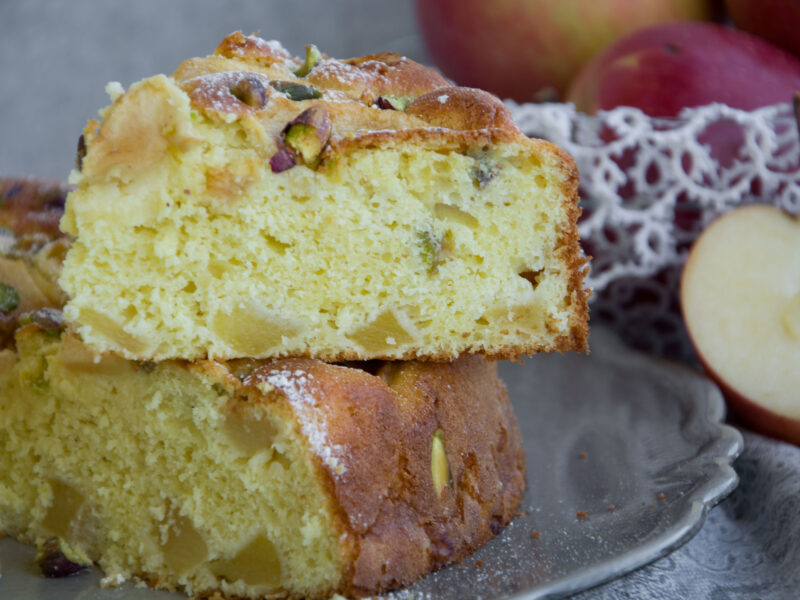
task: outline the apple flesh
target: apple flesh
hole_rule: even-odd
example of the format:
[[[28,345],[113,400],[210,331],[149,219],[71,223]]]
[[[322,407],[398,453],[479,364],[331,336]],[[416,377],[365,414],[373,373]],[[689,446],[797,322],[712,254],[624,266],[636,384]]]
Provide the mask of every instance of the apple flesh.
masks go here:
[[[800,445],[800,218],[793,217],[773,206],[751,205],[733,210],[714,221],[694,243],[683,272],[680,292],[682,311],[689,335],[703,366],[724,392],[731,412],[745,425],[756,431]]]
[[[676,117],[683,108],[718,102],[740,109],[749,110],[768,105],[791,101],[795,91],[800,90],[800,59],[753,35],[710,23],[679,23],[651,27],[635,32],[617,41],[586,64],[571,85],[567,97],[581,111],[590,113],[622,106],[636,106],[651,117]]]
[[[796,0],[726,0],[726,7],[733,23],[739,28],[759,36],[788,51],[800,56],[800,3]]]
[[[710,0],[542,0],[416,0],[418,19],[426,45],[433,60],[443,73],[460,85],[482,88],[504,98],[511,98],[523,102],[541,98],[543,91],[562,93],[581,65],[612,41],[633,30],[656,23],[684,20],[706,20],[712,17],[713,9]]]

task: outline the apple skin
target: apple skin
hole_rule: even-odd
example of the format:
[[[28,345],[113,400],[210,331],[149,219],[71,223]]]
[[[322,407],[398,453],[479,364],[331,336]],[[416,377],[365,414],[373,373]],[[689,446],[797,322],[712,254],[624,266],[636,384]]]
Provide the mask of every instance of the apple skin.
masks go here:
[[[739,28],[759,36],[788,51],[800,56],[800,3],[796,0],[726,0],[726,7],[733,23]]]
[[[743,425],[756,432],[800,446],[800,378],[797,373],[800,357],[800,322],[795,311],[794,337],[777,323],[786,307],[800,299],[800,293],[795,283],[800,272],[800,218],[788,215],[775,206],[749,205],[732,210],[715,220],[695,242],[685,265],[680,288],[681,307],[689,336],[702,367],[724,394],[730,413]],[[735,219],[739,228],[730,227]],[[702,298],[706,306],[697,305]]]
[[[686,107],[695,107],[717,102],[745,110],[790,101],[795,91],[800,90],[800,59],[753,35],[710,23],[678,23],[650,27],[633,33],[617,41],[584,66],[571,85],[567,97],[581,111],[590,113],[622,106],[634,106],[653,117],[675,117]]]
[[[429,52],[438,67],[459,85],[482,88],[504,98],[512,98],[523,103],[540,97],[548,90],[562,93],[582,64],[607,45],[628,32],[651,24],[683,20],[706,20],[715,15],[711,0],[416,0],[417,17]]]
[[[707,375],[717,384],[724,395],[729,412],[736,420],[749,429],[763,435],[788,442],[800,446],[800,420],[774,412],[760,405],[743,395],[733,388],[712,368],[700,357],[700,362]]]

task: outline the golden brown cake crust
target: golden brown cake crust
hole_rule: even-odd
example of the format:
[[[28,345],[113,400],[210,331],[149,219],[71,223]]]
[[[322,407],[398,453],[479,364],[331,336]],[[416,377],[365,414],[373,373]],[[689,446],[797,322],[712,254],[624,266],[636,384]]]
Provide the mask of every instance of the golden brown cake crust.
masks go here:
[[[310,422],[327,437],[323,447],[308,441],[317,458],[319,476],[325,481],[338,516],[343,550],[350,568],[344,575],[341,592],[361,596],[406,585],[434,570],[462,559],[489,540],[515,517],[525,486],[525,460],[520,430],[494,363],[476,355],[448,363],[410,362],[383,362],[361,363],[373,371],[324,363],[313,359],[284,359],[273,361],[252,361],[250,369],[238,385],[237,402],[275,402],[274,396],[262,392],[265,383],[277,389],[293,409],[299,428]],[[430,464],[435,431],[442,430],[452,480],[437,493]],[[193,366],[219,376],[228,370],[220,363],[204,361]],[[314,403],[312,413],[305,410],[308,403]]]

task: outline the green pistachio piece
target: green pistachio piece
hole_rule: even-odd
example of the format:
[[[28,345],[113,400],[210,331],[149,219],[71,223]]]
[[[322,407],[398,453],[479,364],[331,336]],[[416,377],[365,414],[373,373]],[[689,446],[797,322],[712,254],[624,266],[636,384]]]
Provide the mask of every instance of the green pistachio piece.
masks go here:
[[[444,433],[442,429],[437,429],[434,433],[432,441],[431,460],[431,470],[433,482],[437,495],[441,495],[443,488],[451,483],[452,479],[450,469],[445,450],[445,446]]]
[[[431,273],[435,270],[439,262],[439,255],[441,248],[441,242],[435,238],[430,231],[423,230],[417,233],[417,242],[420,256],[423,262],[427,267],[428,272]]]
[[[0,312],[5,313],[11,312],[19,306],[20,297],[18,290],[12,286],[6,283],[0,282]]]
[[[300,157],[305,165],[311,167],[316,167],[321,159],[322,152],[330,137],[332,128],[331,120],[328,112],[324,107],[315,105],[308,108],[287,124],[283,132],[283,143],[293,151],[295,155]]]
[[[315,45],[311,44],[305,46],[306,55],[304,62],[294,73],[298,77],[306,77],[309,73],[319,61],[322,57],[321,53]]]
[[[285,137],[285,143],[302,157],[304,163],[309,164],[313,164],[322,152],[322,144],[316,135],[316,131],[312,126],[305,124],[299,123],[289,127]]]
[[[313,99],[318,99],[322,97],[322,92],[312,87],[294,82],[280,81],[272,81],[271,84],[277,91],[286,95],[290,100],[299,101]]]
[[[37,324],[47,335],[58,336],[64,326],[63,316],[61,310],[50,308],[42,308],[35,311],[27,313],[21,316],[18,323],[20,327],[33,323]]]
[[[473,156],[475,163],[472,170],[472,176],[475,183],[482,190],[499,173],[500,169],[499,165],[493,161],[485,154],[481,154],[477,156]]]
[[[90,565],[82,562],[74,562],[68,558],[69,551],[65,543],[58,538],[50,538],[38,549],[35,560],[43,575],[48,578],[58,578],[67,577],[88,569]]]
[[[408,96],[403,96],[388,95],[384,96],[379,96],[375,104],[380,108],[385,110],[388,109],[390,110],[405,111],[408,105],[412,100],[414,99]]]
[[[260,110],[265,106],[267,97],[265,86],[257,77],[251,75],[242,78],[234,85],[230,89],[231,94],[243,103],[255,109]]]

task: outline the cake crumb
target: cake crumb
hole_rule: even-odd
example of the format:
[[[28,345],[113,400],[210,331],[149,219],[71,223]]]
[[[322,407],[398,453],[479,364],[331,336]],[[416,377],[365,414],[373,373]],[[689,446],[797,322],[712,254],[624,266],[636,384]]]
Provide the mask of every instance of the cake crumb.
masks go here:
[[[589,514],[589,510],[586,510],[582,511],[578,511],[575,516],[579,519],[583,519],[587,518]]]
[[[99,584],[101,588],[116,587],[120,587],[126,580],[122,574],[118,573],[116,574],[107,576],[102,578]]]
[[[482,560],[478,560],[474,562],[475,567],[480,568],[484,566],[484,562]]]
[[[107,94],[110,98],[112,102],[114,102],[125,93],[124,88],[120,82],[116,81],[112,81],[107,83],[105,90]]]
[[[608,507],[608,511],[611,512],[615,511],[616,508],[614,504],[610,504]]]
[[[536,539],[540,536],[540,532],[539,530],[535,530],[531,532],[530,537],[532,539]]]
[[[665,496],[664,493],[659,493],[657,497],[658,499],[658,500],[662,501],[665,500]]]
[[[579,455],[579,458],[582,459],[586,459],[588,455],[586,451],[581,451]]]

